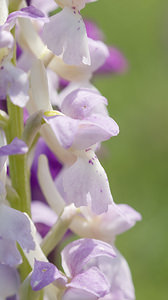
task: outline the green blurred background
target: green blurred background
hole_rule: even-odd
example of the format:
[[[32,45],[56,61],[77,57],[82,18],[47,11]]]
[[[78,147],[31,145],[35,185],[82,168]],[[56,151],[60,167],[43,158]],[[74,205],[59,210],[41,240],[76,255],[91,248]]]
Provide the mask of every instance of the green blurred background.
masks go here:
[[[168,224],[167,173],[168,167],[167,163],[168,143],[167,131],[168,125],[168,11],[168,0],[100,0],[87,6],[83,12],[84,16],[95,20],[100,26],[106,35],[106,42],[119,48],[125,55],[129,63],[129,69],[127,73],[121,76],[98,78],[95,83],[98,88],[109,101],[109,109],[110,113],[120,126],[120,132],[119,136],[104,144],[105,158],[101,159],[109,177],[113,197],[116,203],[127,203],[143,214],[143,220],[128,232],[118,237],[117,246],[129,262],[133,276],[137,300],[168,300]]]

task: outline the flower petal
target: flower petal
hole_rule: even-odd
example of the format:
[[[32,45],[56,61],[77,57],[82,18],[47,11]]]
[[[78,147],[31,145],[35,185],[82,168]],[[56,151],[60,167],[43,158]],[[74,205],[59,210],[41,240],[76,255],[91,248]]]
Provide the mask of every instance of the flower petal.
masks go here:
[[[21,18],[36,19],[40,19],[44,21],[46,20],[43,13],[39,10],[36,8],[32,6],[30,6],[28,7],[23,8],[19,11],[15,11],[9,14],[9,15],[6,21],[3,26],[4,29],[10,31],[16,23],[17,18]]]
[[[0,263],[2,263],[8,265],[12,267],[16,266],[22,263],[22,258],[19,251],[18,250],[14,241],[9,240],[0,237]]]
[[[3,156],[13,155],[18,154],[23,154],[27,153],[28,149],[28,148],[25,142],[21,140],[16,137],[17,138],[14,138],[10,144],[0,147],[0,157]]]
[[[97,298],[105,296],[109,291],[110,286],[104,275],[98,268],[94,267],[91,268],[75,276],[72,280],[70,280],[72,281],[65,286],[70,287],[74,289],[80,289],[80,290],[88,292],[90,295],[91,293],[91,300],[94,294],[97,300]],[[88,294],[88,297],[85,299],[90,299]],[[62,298],[65,300],[64,297]]]
[[[63,147],[66,149],[72,146],[76,132],[77,132],[78,128],[79,121],[77,120],[75,120],[66,116],[59,115],[61,116],[57,116],[50,118],[45,118],[46,120],[50,125],[55,135],[62,147]]]
[[[96,111],[97,107],[102,104],[107,105],[107,99],[97,92],[93,90],[81,88],[82,89],[77,89],[71,92],[65,97],[61,106],[61,111],[65,114],[72,118],[77,119],[84,119],[89,116],[90,116],[92,112]]]
[[[35,246],[31,233],[30,223],[26,215],[23,213],[7,206],[2,204],[0,206],[0,236],[5,239],[7,239],[13,241],[17,241],[25,251],[33,250]]]
[[[115,253],[111,245],[101,241],[92,239],[79,239],[69,244],[65,247],[61,253],[62,259],[62,265],[64,270],[67,275],[72,277],[82,272],[85,268],[87,263],[88,263],[95,258],[100,257],[105,257],[107,256],[111,258],[115,257]]]
[[[50,12],[56,9],[57,7],[57,5],[54,0],[40,1],[42,0],[31,0],[31,5],[37,8],[41,7],[40,8],[40,10],[47,16],[49,12]]]
[[[51,227],[52,227],[57,220],[57,216],[54,212],[49,206],[44,203],[40,201],[33,201],[31,205],[32,217],[32,221],[33,219],[34,223],[42,223]]]
[[[130,271],[128,264],[123,256],[118,252],[117,251],[117,255],[113,260],[109,260],[107,257],[102,261],[97,260],[98,264],[97,265],[98,267],[103,273],[110,283],[111,286],[110,291],[109,298],[107,295],[107,300],[123,300],[127,299],[131,300],[135,300],[135,295],[134,288]]]
[[[113,201],[108,181],[107,176],[97,157],[94,152],[90,149],[83,151],[79,151],[77,155],[78,155],[77,160],[71,167],[64,169],[64,171],[60,172],[60,180],[62,181],[62,185],[65,197],[66,204],[74,203],[76,207],[85,206],[90,205],[92,211],[96,214],[100,214],[107,211],[108,207]]]
[[[36,291],[37,291],[48,285],[54,281],[58,282],[56,283],[63,286],[67,283],[67,278],[60,273],[56,266],[51,263],[47,262],[39,261],[35,260],[34,269],[31,278],[31,285],[33,290]]]
[[[29,87],[28,76],[25,72],[18,68],[14,66],[10,63],[6,63],[4,66],[4,71],[3,69],[0,75],[0,82],[1,86],[2,84],[6,85],[6,90],[5,92],[10,96],[10,100],[14,103],[13,104],[23,107],[25,106],[29,99],[28,93]],[[2,78],[3,74],[6,72],[5,77],[5,79]]]
[[[12,296],[17,293],[20,284],[19,277],[19,276],[16,270],[15,269],[10,267],[3,264],[0,264],[0,297],[2,297],[2,299],[6,299],[6,297]]]
[[[42,110],[46,111],[48,110],[52,110],[52,107],[49,99],[48,84],[46,73],[43,63],[39,60],[36,60],[32,67],[30,77],[31,89],[32,103],[29,104],[31,112],[31,113],[36,111],[38,110]]]
[[[0,25],[4,24],[5,20],[6,21],[8,14],[8,1],[6,0],[1,0],[1,4],[0,15]]]
[[[90,58],[89,51],[85,26],[80,14],[75,10],[66,6],[62,11],[51,17],[50,22],[44,25],[42,37],[47,46],[54,54],[58,55],[62,55],[64,62],[70,65],[80,65],[81,63],[90,65]]]

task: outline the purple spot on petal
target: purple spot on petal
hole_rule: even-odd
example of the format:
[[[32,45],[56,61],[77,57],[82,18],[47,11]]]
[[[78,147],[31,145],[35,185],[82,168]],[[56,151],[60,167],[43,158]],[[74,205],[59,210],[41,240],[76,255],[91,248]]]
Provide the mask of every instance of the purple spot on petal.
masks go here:
[[[89,148],[84,151],[87,152],[91,150],[91,148]]]
[[[94,164],[91,159],[90,161],[89,159],[89,164],[93,164],[92,165]]]
[[[101,194],[103,191],[101,188],[100,190]]]

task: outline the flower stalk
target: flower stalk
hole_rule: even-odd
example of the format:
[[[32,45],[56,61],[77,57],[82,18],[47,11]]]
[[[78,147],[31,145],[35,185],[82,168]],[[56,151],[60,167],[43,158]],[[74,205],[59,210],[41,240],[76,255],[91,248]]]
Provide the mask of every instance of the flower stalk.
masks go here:
[[[13,188],[15,189],[18,194],[20,198],[20,201],[15,208],[23,212],[25,212],[29,215],[31,215],[30,208],[31,199],[30,196],[30,189],[29,178],[30,176],[29,171],[27,165],[27,154],[24,154],[19,156],[17,155],[13,155],[9,157],[9,162],[10,176]],[[7,141],[9,144],[13,139],[15,137],[21,138],[23,130],[23,109],[13,104],[8,97],[7,102],[8,111],[9,117],[8,125],[6,129],[6,133]]]

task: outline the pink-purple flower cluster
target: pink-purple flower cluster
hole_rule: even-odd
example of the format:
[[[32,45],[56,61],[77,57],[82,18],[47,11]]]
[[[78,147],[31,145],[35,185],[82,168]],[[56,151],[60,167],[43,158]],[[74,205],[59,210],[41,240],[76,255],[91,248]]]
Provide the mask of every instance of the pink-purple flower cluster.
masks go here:
[[[119,125],[108,115],[108,101],[93,84],[92,79],[98,74],[121,73],[127,69],[126,59],[117,49],[104,43],[104,35],[94,22],[83,19],[80,12],[86,4],[97,0],[48,0],[14,1],[2,0],[0,14],[0,103],[2,108],[0,112],[0,299],[4,300],[12,296],[18,299],[73,300],[135,300],[134,288],[128,264],[115,246],[116,236],[131,228],[136,222],[141,220],[141,215],[132,208],[124,204],[116,205],[113,200],[107,175],[96,154],[102,142],[119,135]],[[58,263],[59,255],[64,243],[66,245],[61,252],[62,268]],[[71,236],[71,242],[67,241]]]

